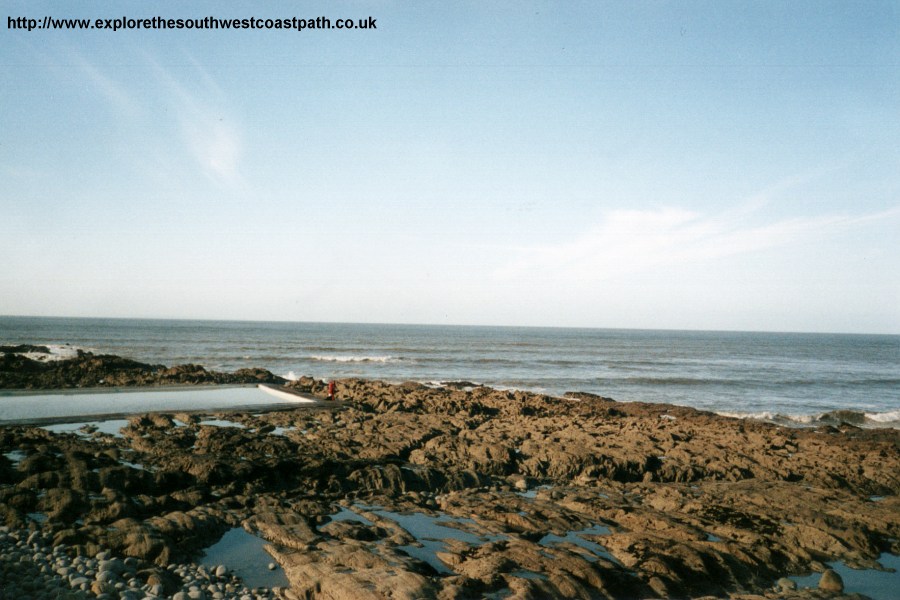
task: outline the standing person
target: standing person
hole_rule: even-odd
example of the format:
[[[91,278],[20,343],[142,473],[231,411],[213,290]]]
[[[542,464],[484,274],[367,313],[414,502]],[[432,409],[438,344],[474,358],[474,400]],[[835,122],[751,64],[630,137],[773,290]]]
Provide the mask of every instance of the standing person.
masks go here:
[[[328,385],[328,399],[332,401],[335,399],[335,383],[334,381],[330,381]]]

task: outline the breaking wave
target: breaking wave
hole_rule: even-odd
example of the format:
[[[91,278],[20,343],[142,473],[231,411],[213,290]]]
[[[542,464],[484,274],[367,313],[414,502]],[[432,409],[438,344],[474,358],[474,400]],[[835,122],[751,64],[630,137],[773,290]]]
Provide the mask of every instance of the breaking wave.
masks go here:
[[[78,354],[79,350],[88,352],[92,350],[88,348],[64,344],[42,344],[29,351],[13,352],[16,354],[32,360],[43,362],[48,362],[64,360],[75,358]],[[45,348],[50,352],[45,352],[36,348]]]
[[[720,411],[716,413],[722,416],[743,419],[759,420],[794,427],[815,427],[823,425],[836,425],[847,424],[864,428],[887,428],[900,429],[900,410],[883,412],[869,413],[851,410],[835,410],[814,415],[796,415],[765,411],[749,413]]]
[[[866,419],[876,422],[883,423],[900,422],[900,410],[891,411],[880,413],[863,413]]]
[[[342,355],[313,355],[308,357],[309,360],[323,362],[356,363],[385,363],[400,362],[402,359],[391,356],[364,356]]]

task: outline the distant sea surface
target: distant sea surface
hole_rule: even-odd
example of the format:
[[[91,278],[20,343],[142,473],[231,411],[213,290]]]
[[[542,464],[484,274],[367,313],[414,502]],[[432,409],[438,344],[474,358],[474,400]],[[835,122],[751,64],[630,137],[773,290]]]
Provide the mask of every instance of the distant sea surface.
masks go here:
[[[866,426],[900,427],[900,335],[873,335],[725,332],[312,323],[0,317],[0,344],[35,343],[62,349],[67,345],[99,353],[111,353],[166,366],[193,362],[211,369],[227,371],[257,365],[289,378],[305,375],[326,379],[350,377],[431,383],[463,380],[503,388],[523,389],[555,395],[570,391],[592,392],[619,400],[678,404],[723,413],[800,424],[813,422],[823,414],[848,410],[842,417]]]

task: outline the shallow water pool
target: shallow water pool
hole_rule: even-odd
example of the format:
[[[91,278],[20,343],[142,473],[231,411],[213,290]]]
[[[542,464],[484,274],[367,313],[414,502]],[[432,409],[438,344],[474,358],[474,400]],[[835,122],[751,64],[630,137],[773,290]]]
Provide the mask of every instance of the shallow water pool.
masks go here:
[[[551,533],[546,535],[538,541],[538,544],[545,547],[550,547],[559,544],[569,543],[588,551],[591,554],[585,558],[590,562],[596,562],[598,556],[615,563],[619,562],[601,545],[586,539],[581,536],[588,535],[595,536],[608,535],[610,532],[609,528],[601,525],[594,525],[583,530],[571,531],[567,532],[565,536],[559,536]]]
[[[263,548],[268,542],[238,527],[226,532],[220,540],[205,550],[205,555],[201,558],[200,563],[214,569],[220,565],[224,565],[242,579],[245,585],[252,588],[259,587],[286,587],[290,585],[280,566],[273,570],[269,570],[268,565],[275,561]]]
[[[359,522],[365,525],[373,525],[372,521],[361,515],[345,507],[340,507],[340,510],[336,513],[328,516],[333,521],[354,521]]]
[[[434,516],[418,512],[403,513],[384,510],[376,506],[356,505],[352,508],[369,512],[394,522],[414,537],[418,545],[410,544],[396,547],[410,556],[419,559],[433,567],[438,573],[449,574],[453,572],[437,558],[437,553],[445,550],[445,540],[450,539],[459,540],[474,546],[507,538],[501,535],[485,534],[479,535],[465,529],[456,527],[456,524],[478,529],[477,523],[471,519],[441,514]],[[342,506],[337,513],[329,516],[332,521],[355,521],[372,526],[372,521],[353,510]]]
[[[200,421],[196,424],[203,426],[223,427],[228,428],[235,428],[244,429],[247,427],[245,425],[233,421],[220,419],[209,419]]]
[[[25,452],[18,450],[14,450],[3,454],[11,462],[15,468],[17,466],[28,456]]]
[[[448,574],[452,572],[438,558],[436,554],[445,550],[444,539],[456,539],[474,546],[504,538],[492,535],[480,536],[448,525],[456,523],[474,525],[474,520],[444,515],[435,517],[422,513],[412,513],[406,514],[380,510],[373,511],[374,513],[394,521],[413,536],[421,546],[411,545],[397,547],[411,556],[419,559],[429,564],[439,573]]]
[[[895,600],[897,596],[897,591],[900,586],[900,556],[884,553],[879,557],[878,562],[886,568],[895,570],[894,572],[880,571],[872,569],[859,570],[850,568],[840,562],[828,563],[829,567],[835,570],[843,580],[845,593],[858,593],[863,594],[875,600]],[[816,588],[821,577],[821,573],[814,573],[808,576],[801,576],[789,577],[801,588],[805,587]]]

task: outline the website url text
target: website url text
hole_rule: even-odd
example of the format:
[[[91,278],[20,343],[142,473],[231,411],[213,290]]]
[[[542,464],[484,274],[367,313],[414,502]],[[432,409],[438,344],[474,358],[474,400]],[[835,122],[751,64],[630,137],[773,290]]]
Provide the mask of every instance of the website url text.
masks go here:
[[[24,30],[30,32],[36,30],[102,30],[109,31],[138,30],[282,30],[297,31],[331,29],[351,29],[370,30],[377,29],[377,20],[373,17],[354,19],[350,18],[333,20],[323,16],[312,18],[259,18],[255,17],[222,19],[210,16],[199,18],[166,18],[157,16],[150,18],[132,18],[126,17],[105,19],[71,18],[56,18],[46,15],[42,19],[8,16],[7,29],[12,30]]]

